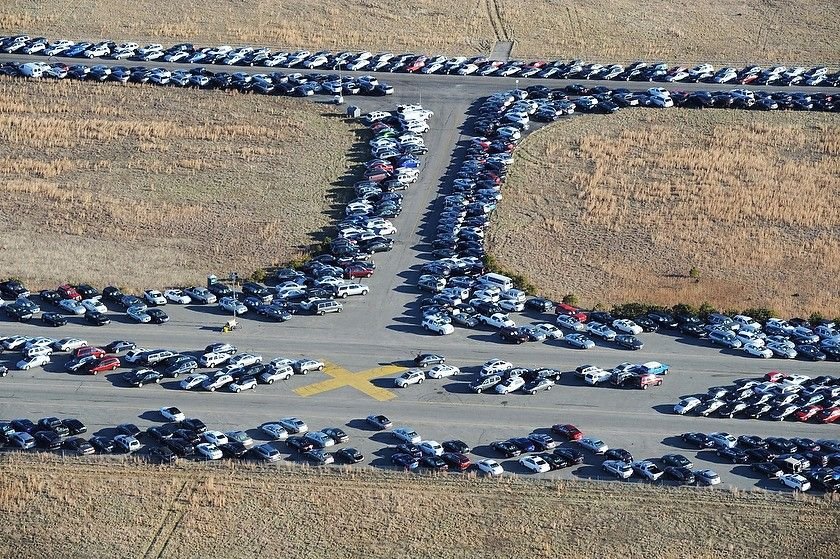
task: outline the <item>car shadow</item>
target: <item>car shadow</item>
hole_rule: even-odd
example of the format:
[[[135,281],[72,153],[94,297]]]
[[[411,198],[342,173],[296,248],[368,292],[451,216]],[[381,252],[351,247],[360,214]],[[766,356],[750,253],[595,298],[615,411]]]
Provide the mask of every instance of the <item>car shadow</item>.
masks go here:
[[[680,436],[667,436],[661,440],[664,445],[682,449],[691,450],[697,450],[697,448],[691,445],[686,443],[682,440]]]
[[[472,453],[483,458],[488,458],[499,459],[499,453],[493,449],[490,445],[478,445],[472,449]]]
[[[160,386],[167,390],[173,390],[184,391],[180,386],[180,380],[175,380],[170,380],[165,382],[161,380]]]
[[[128,389],[133,387],[126,382],[123,378],[123,373],[111,373],[104,376],[114,387]]]
[[[370,383],[377,387],[382,388],[391,389],[395,389],[394,381],[394,377],[385,377],[381,378],[376,378],[371,380]]]
[[[572,475],[578,478],[592,480],[614,479],[614,476],[607,476],[600,466],[598,466],[591,464],[581,464],[571,470]]]
[[[456,394],[470,394],[473,392],[470,388],[470,382],[453,382],[442,385],[442,387],[446,392]]]
[[[661,414],[670,415],[676,415],[674,412],[674,404],[658,404],[653,406],[652,405],[652,409]]]
[[[401,443],[402,441],[398,439],[389,431],[381,431],[373,434],[369,437],[370,440],[386,445],[396,445]]]
[[[161,415],[159,411],[155,410],[149,410],[145,411],[138,415],[138,418],[141,419],[158,423],[167,423],[167,420]]]
[[[347,427],[363,431],[374,432],[382,431],[383,430],[368,423],[366,419],[362,418],[350,419],[346,424]]]

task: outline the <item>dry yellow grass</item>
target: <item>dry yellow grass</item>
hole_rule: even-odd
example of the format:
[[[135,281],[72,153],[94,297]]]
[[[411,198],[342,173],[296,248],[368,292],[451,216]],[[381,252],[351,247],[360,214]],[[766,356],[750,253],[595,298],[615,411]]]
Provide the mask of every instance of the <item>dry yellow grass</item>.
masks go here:
[[[292,48],[375,49],[457,54],[488,53],[497,39],[514,39],[514,57],[579,57],[599,61],[624,61],[638,59],[663,59],[670,62],[771,63],[835,63],[840,57],[840,42],[836,40],[840,26],[840,3],[832,0],[716,0],[712,2],[635,0],[594,0],[587,2],[568,0],[471,0],[454,5],[440,0],[413,0],[397,3],[384,0],[307,0],[300,2],[244,0],[218,0],[211,7],[185,0],[172,0],[161,10],[156,3],[89,0],[54,0],[47,2],[8,0],[0,4],[0,32],[39,34],[77,39],[111,38],[116,40],[248,44]]]
[[[6,275],[19,276],[35,286],[85,280],[98,284],[115,283],[129,287],[202,282],[207,272],[248,274],[263,266],[285,261],[313,242],[311,235],[329,223],[330,192],[347,168],[346,154],[354,141],[354,132],[343,119],[321,115],[334,109],[304,101],[208,91],[189,91],[148,86],[63,82],[4,81],[0,81],[0,203],[4,219],[0,229],[0,247]]]
[[[53,557],[94,559],[119,557],[200,558],[340,556],[350,558],[453,557],[518,557],[685,558],[687,548],[694,559],[786,557],[836,558],[840,525],[836,498],[702,489],[668,489],[639,484],[572,482],[544,482],[510,478],[494,480],[457,475],[417,476],[361,469],[349,470],[239,464],[186,464],[170,469],[131,462],[67,459],[46,455],[7,454],[0,457],[3,490],[0,494],[0,521],[4,527],[0,558],[19,559]]]
[[[505,269],[520,270],[545,294],[556,297],[575,292],[585,306],[636,301],[668,305],[681,302],[698,305],[707,300],[721,309],[768,307],[790,316],[819,311],[829,316],[840,316],[837,279],[840,275],[840,216],[836,202],[840,193],[840,120],[837,115],[732,111],[650,110],[636,109],[605,117],[585,117],[563,120],[529,137],[519,149],[489,236],[489,248]],[[702,275],[697,283],[687,277],[692,266]]]

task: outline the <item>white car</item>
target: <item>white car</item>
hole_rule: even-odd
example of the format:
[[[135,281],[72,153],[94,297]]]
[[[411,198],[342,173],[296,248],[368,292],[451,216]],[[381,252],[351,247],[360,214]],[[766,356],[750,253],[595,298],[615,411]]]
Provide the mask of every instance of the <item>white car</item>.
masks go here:
[[[60,340],[53,342],[52,346],[56,351],[65,352],[70,352],[81,347],[84,347],[89,345],[87,341],[75,338],[65,338]]]
[[[48,346],[42,346],[37,345],[30,347],[26,348],[23,353],[24,357],[47,356],[51,356],[53,352],[52,347]]]
[[[248,309],[245,305],[232,297],[223,297],[218,304],[219,307],[226,311],[239,315],[246,313]]]
[[[217,302],[217,297],[207,289],[202,287],[193,287],[184,290],[184,293],[197,302],[204,304],[213,304]]]
[[[405,388],[410,385],[415,384],[422,384],[425,377],[425,375],[423,371],[419,369],[410,369],[405,372],[394,380],[394,386],[400,388]]]
[[[498,359],[494,359],[485,363],[480,370],[480,375],[485,376],[499,374],[506,372],[514,367],[512,363]]]
[[[716,446],[729,449],[734,448],[737,444],[737,439],[733,436],[725,432],[713,432],[708,434],[708,436]]]
[[[260,426],[260,431],[269,437],[273,440],[286,440],[288,437],[288,432],[283,426],[278,423],[267,423]]]
[[[73,299],[62,299],[58,304],[61,308],[69,313],[76,315],[84,315],[86,311],[85,307],[79,302]]]
[[[286,429],[289,433],[298,434],[303,434],[308,431],[308,427],[306,423],[299,419],[295,417],[287,417],[279,420],[279,424]]]
[[[748,354],[753,356],[767,359],[773,357],[774,354],[773,351],[765,347],[763,342],[755,342],[751,343],[748,343],[743,346],[743,350]]]
[[[403,427],[392,430],[393,434],[399,439],[405,443],[416,444],[420,443],[422,439],[418,433],[412,429]]]
[[[479,471],[489,476],[499,476],[504,473],[504,469],[499,463],[492,459],[484,459],[477,462],[476,465]]]
[[[599,439],[592,437],[584,437],[578,440],[578,442],[580,445],[596,454],[604,454],[609,448],[604,442]]]
[[[427,440],[425,441],[421,441],[418,446],[424,455],[435,456],[439,456],[443,454],[444,450],[442,446],[437,441],[431,440]]]
[[[180,387],[185,390],[190,390],[197,387],[201,386],[209,377],[204,374],[194,374],[186,377],[180,381]]]
[[[734,322],[740,325],[740,330],[743,331],[758,332],[762,330],[761,324],[756,321],[751,317],[746,315],[736,315],[732,317]]]
[[[779,476],[779,481],[784,485],[798,491],[808,491],[811,487],[810,483],[803,475],[787,473],[789,474],[783,474]]]
[[[555,320],[558,326],[565,328],[574,332],[585,332],[587,329],[586,324],[582,322],[576,317],[570,315],[560,314]]]
[[[36,337],[28,340],[25,344],[23,348],[24,351],[34,348],[43,347],[50,348],[56,340],[46,337]]]
[[[519,459],[519,463],[523,466],[535,473],[544,473],[550,471],[550,467],[548,463],[539,456],[526,456]]]
[[[213,430],[209,430],[202,433],[202,437],[204,441],[218,446],[229,442],[228,437],[222,432]]]
[[[621,460],[607,460],[602,463],[603,469],[621,479],[627,479],[633,476],[633,468],[625,462]]]
[[[702,401],[695,397],[688,397],[681,400],[674,407],[674,412],[679,415],[684,415],[689,412],[693,410],[703,403]]]
[[[231,359],[231,354],[223,352],[210,352],[202,355],[198,363],[203,367],[213,368],[226,363]]]
[[[149,305],[156,306],[165,305],[167,301],[163,294],[157,290],[145,290],[143,296]]]
[[[478,320],[485,325],[499,329],[506,327],[515,327],[515,322],[509,318],[507,314],[501,313],[493,313],[492,315],[488,316],[479,315]]]
[[[144,354],[148,351],[144,348],[136,348],[131,350],[130,350],[125,354],[123,358],[126,362],[131,363],[139,363],[145,356]]]
[[[140,323],[147,323],[151,322],[151,317],[146,311],[145,305],[134,305],[136,306],[129,307],[126,312],[127,315],[134,320]]]
[[[494,389],[496,393],[501,394],[506,394],[514,392],[522,388],[525,383],[525,379],[520,376],[511,377],[496,385]]]
[[[524,303],[510,299],[501,298],[498,302],[498,306],[504,310],[510,312],[520,312],[524,310]]]
[[[93,311],[103,313],[108,312],[107,306],[98,298],[92,298],[90,299],[86,299],[81,302],[81,304],[85,309],[85,311]]]
[[[707,485],[716,485],[721,483],[720,477],[715,471],[708,469],[703,470],[694,470],[693,472],[698,482]]]
[[[139,441],[134,437],[129,435],[124,434],[120,434],[115,436],[113,441],[115,445],[119,447],[123,452],[129,453],[134,452],[140,450],[141,445]]]
[[[204,442],[199,444],[195,447],[197,452],[201,455],[210,460],[219,460],[223,458],[223,454],[221,450],[217,448],[217,446],[211,443]]]
[[[543,334],[548,339],[561,340],[564,336],[562,331],[556,326],[552,324],[548,323],[537,323],[533,326],[537,331]]]
[[[29,370],[35,367],[42,367],[50,362],[50,356],[46,355],[37,355],[20,360],[17,362],[16,367],[20,370]]]
[[[456,375],[461,373],[460,368],[450,365],[444,364],[440,364],[432,367],[426,373],[428,378],[433,379],[439,379],[448,377]]]
[[[614,329],[623,333],[634,335],[638,335],[643,333],[643,328],[630,319],[618,319],[612,322],[612,326]]]
[[[178,304],[189,304],[192,300],[190,296],[183,291],[179,289],[170,289],[163,292],[167,301]]]
[[[185,414],[176,407],[162,407],[159,411],[162,416],[168,421],[179,422],[184,421],[186,418]]]

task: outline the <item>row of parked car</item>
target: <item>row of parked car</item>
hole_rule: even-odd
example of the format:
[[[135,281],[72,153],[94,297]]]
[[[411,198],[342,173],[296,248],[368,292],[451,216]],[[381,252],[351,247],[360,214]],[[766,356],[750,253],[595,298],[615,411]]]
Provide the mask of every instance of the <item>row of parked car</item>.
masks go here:
[[[238,352],[236,347],[228,343],[214,343],[197,352],[179,352],[169,349],[153,349],[139,348],[133,341],[117,340],[103,346],[92,346],[85,340],[74,338],[53,339],[48,337],[9,336],[0,338],[0,353],[17,352],[20,359],[16,366],[20,371],[48,365],[55,354],[66,353],[69,357],[64,364],[64,370],[71,373],[95,375],[99,373],[111,372],[123,367],[135,367],[121,376],[124,383],[138,388],[146,384],[159,384],[163,379],[184,377],[179,384],[182,389],[189,390],[200,388],[207,391],[225,390],[236,393],[254,388],[259,384],[268,384],[289,379],[295,374],[303,375],[324,370],[325,364],[321,361],[309,358],[291,359],[280,357],[264,362],[261,355]],[[8,371],[7,367],[2,367],[4,377]]]
[[[753,435],[743,435],[736,437],[726,432],[703,433],[698,431],[680,434],[680,439],[683,444],[702,450],[708,449],[714,452],[718,457],[734,464],[748,464],[752,471],[765,478],[778,479],[781,484],[797,491],[807,491],[813,488],[829,493],[840,492],[840,441],[832,439],[820,439],[769,437],[764,438]]]
[[[693,414],[704,417],[745,418],[756,419],[760,418],[781,421],[788,419],[802,422],[833,423],[840,421],[840,377],[825,375],[812,378],[805,375],[793,375],[773,371],[757,379],[741,379],[731,386],[717,386],[709,388],[706,394],[683,397],[674,407],[674,412],[680,415]]]
[[[202,67],[197,67],[172,71],[163,67],[90,65],[82,64],[68,65],[62,62],[6,62],[0,65],[0,75],[12,77],[66,79],[100,82],[138,83],[230,91],[249,92],[267,95],[284,95],[298,97],[305,97],[317,94],[326,95],[368,95],[379,96],[393,94],[395,88],[371,75],[357,77],[346,75],[314,73],[285,73],[278,70],[270,73],[228,72],[214,72]]]
[[[658,63],[635,62],[627,65],[591,63],[578,60],[532,61],[515,60],[503,61],[492,60],[485,56],[461,57],[432,56],[413,53],[397,54],[392,53],[309,51],[273,51],[267,48],[221,46],[204,47],[183,43],[166,48],[160,44],[141,45],[131,42],[117,43],[113,41],[77,42],[18,35],[0,38],[0,51],[7,53],[86,58],[108,58],[116,60],[160,61],[199,64],[254,66],[362,71],[471,75],[509,77],[633,81],[732,83],[766,85],[798,85],[835,87],[840,83],[840,71],[831,72],[826,66],[808,68],[799,66],[789,67],[778,65],[766,68],[755,66],[716,68],[710,64],[701,64],[691,68]]]

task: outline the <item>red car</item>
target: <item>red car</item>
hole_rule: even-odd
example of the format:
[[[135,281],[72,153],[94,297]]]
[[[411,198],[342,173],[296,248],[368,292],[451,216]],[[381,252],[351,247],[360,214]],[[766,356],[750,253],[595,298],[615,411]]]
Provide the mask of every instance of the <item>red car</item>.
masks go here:
[[[566,437],[569,441],[578,441],[583,437],[583,433],[578,428],[571,424],[556,424],[552,426],[552,432],[559,435]]]
[[[424,67],[428,57],[423,56],[419,56],[406,67],[405,71],[411,73],[415,72],[419,70]]]
[[[83,358],[89,356],[93,356],[97,358],[100,358],[106,355],[106,351],[100,348],[92,346],[84,346],[77,349],[73,352],[73,357],[78,359]]]
[[[824,409],[822,406],[816,405],[812,405],[801,408],[795,412],[796,419],[800,421],[805,422],[815,416]]]
[[[374,271],[372,268],[366,266],[358,265],[352,265],[345,268],[344,272],[345,278],[351,279],[360,278],[369,278],[373,275]]]
[[[115,370],[121,366],[119,358],[114,356],[104,356],[91,363],[87,370],[91,374],[95,375],[100,372],[112,371]]]
[[[776,383],[782,381],[786,376],[785,374],[779,371],[772,371],[764,375],[764,380],[767,381]]]
[[[471,462],[467,456],[461,453],[455,452],[446,452],[441,455],[441,458],[451,469],[459,471],[465,471],[471,466]]]
[[[585,322],[587,319],[587,313],[576,307],[568,304],[562,303],[555,303],[555,313],[559,315],[560,314],[564,314],[568,315],[573,316],[582,322]]]
[[[840,407],[830,407],[832,408],[827,408],[818,413],[817,417],[819,422],[824,423],[833,423],[839,419],[840,419]]]
[[[56,289],[63,299],[72,299],[77,301],[81,301],[82,297],[75,288],[68,284],[63,284]]]

